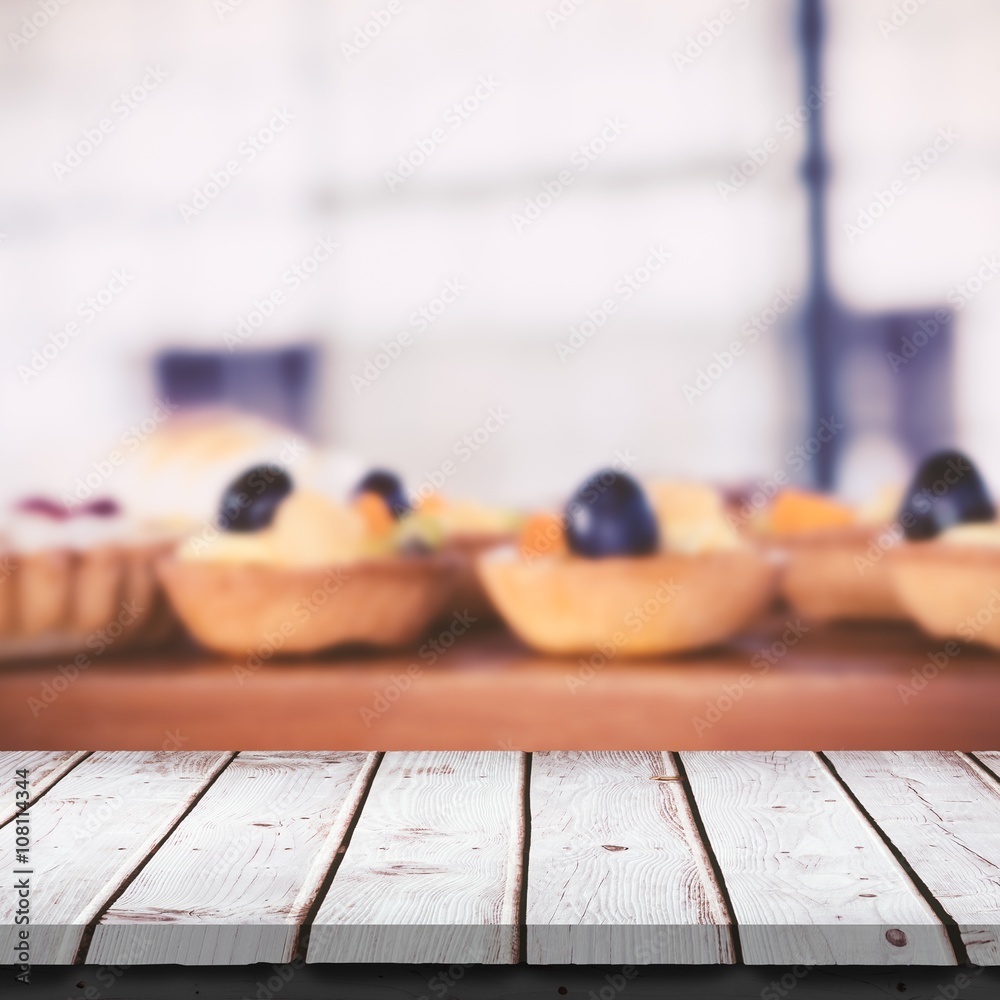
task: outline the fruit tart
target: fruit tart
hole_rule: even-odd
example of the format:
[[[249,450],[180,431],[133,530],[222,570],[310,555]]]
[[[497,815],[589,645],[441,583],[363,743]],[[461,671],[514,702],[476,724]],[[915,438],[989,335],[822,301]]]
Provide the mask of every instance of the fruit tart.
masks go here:
[[[16,504],[0,524],[0,656],[56,655],[75,651],[121,649],[133,644],[160,641],[172,632],[172,618],[155,578],[154,562],[169,546],[169,541],[125,516],[116,500],[99,497],[71,507],[47,497],[30,497]]]
[[[452,554],[456,562],[456,575],[453,591],[448,601],[448,610],[461,610],[478,621],[495,619],[497,613],[483,587],[475,568],[476,559],[487,550],[515,541],[523,520],[520,514],[506,509],[489,507],[469,500],[457,500],[437,493],[409,498],[399,476],[387,470],[376,469],[369,472],[357,485],[354,494],[357,499],[372,493],[382,498],[396,519],[406,519],[408,530],[434,540],[440,551]]]
[[[898,517],[906,539],[890,552],[889,567],[900,602],[922,628],[934,637],[975,641],[1000,649],[1000,526],[995,505],[979,471],[968,457],[953,449],[932,454],[921,464],[908,488]]]
[[[885,554],[902,536],[894,520],[899,491],[886,490],[867,506],[855,507],[820,493],[790,488],[780,491],[757,525],[761,534],[779,555],[783,564],[780,586],[783,596],[801,616],[816,620],[905,620],[908,616],[897,597]]]
[[[709,487],[682,483],[651,483],[647,489],[625,472],[607,468],[590,476],[576,491],[561,514],[540,514],[528,519],[517,544],[483,554],[476,565],[487,591],[510,628],[529,645],[548,653],[567,655],[599,652],[607,658],[666,654],[707,646],[728,639],[767,607],[773,597],[776,569],[759,549],[742,541],[727,522],[720,495]]]
[[[312,652],[339,644],[406,645],[418,638],[439,613],[450,593],[455,573],[455,563],[406,519],[397,519],[390,505],[376,491],[362,490],[351,503],[339,503],[319,491],[297,488],[286,470],[274,463],[251,468],[234,480],[224,492],[217,517],[181,544],[174,557],[161,561],[158,571],[177,614],[196,639],[213,650],[241,656]]]

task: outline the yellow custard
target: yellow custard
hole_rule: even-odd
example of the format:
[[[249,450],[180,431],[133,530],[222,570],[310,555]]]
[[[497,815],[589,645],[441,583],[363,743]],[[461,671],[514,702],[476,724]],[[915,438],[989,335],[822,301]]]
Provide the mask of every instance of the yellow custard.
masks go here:
[[[369,537],[364,518],[357,509],[336,503],[320,493],[307,490],[296,490],[281,502],[270,526],[257,532],[220,532],[212,538],[194,536],[179,550],[182,559],[232,563],[254,563],[282,567],[306,567],[339,564],[382,553],[389,543]]]
[[[699,483],[659,481],[647,484],[646,491],[657,520],[661,536],[661,548],[666,551],[689,554],[725,549],[741,548],[744,544],[727,517],[721,494],[711,486]]]

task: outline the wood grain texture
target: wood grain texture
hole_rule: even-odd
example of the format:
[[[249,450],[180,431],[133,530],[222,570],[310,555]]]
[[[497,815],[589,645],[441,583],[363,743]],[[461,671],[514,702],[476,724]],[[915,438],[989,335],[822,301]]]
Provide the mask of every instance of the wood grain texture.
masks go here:
[[[689,809],[687,797],[670,753],[626,752],[541,752],[532,756],[530,791],[531,815],[526,924],[527,962],[535,964],[726,964],[735,962],[729,915]]]
[[[0,827],[14,817],[17,811],[15,795],[18,769],[28,769],[29,803],[33,802],[88,754],[84,751],[0,751]]]
[[[973,758],[982,766],[990,772],[1000,781],[1000,751],[977,751],[969,756]]]
[[[525,760],[519,752],[397,752],[384,755],[346,853],[311,926],[307,958],[309,962],[513,963],[518,959],[518,916],[523,845],[523,791]]]
[[[299,928],[334,860],[378,758],[375,753],[273,752],[251,751],[237,756],[103,917],[94,932],[86,961],[93,964],[177,963],[187,965],[252,964],[286,962],[292,959]]]
[[[736,920],[744,959],[747,964],[956,965],[946,929],[870,825],[814,753],[788,752],[689,752],[681,755],[707,835],[724,879]]]
[[[1000,964],[1000,785],[962,754],[945,752],[863,751],[830,751],[827,756],[858,800],[957,924],[970,961],[979,966]]]
[[[73,962],[88,924],[96,919],[102,909],[232,756],[223,752],[96,752],[78,765],[31,808],[31,885],[32,964],[57,964]],[[0,896],[0,948],[4,954],[13,954],[15,903],[13,893]],[[16,868],[12,840],[6,839],[0,849],[0,871],[9,872]]]

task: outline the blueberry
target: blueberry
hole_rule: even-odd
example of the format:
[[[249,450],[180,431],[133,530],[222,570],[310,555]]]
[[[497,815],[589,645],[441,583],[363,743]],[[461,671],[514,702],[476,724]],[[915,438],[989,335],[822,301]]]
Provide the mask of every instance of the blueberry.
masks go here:
[[[921,464],[907,490],[898,516],[906,538],[913,541],[932,539],[952,525],[962,523],[985,522],[995,520],[996,510],[981,476],[969,458],[957,450],[945,450],[930,455]]]
[[[604,469],[590,476],[577,490],[566,506],[567,539],[570,550],[576,554],[592,558],[615,556],[640,556],[656,552],[659,543],[656,517],[641,486],[626,474],[610,469]]]
[[[229,484],[223,495],[220,506],[221,526],[226,530],[237,532],[252,532],[266,528],[272,521],[279,503],[293,490],[293,482],[285,470],[276,465],[260,465],[249,469]]]
[[[395,473],[382,469],[374,469],[367,473],[354,490],[355,495],[365,492],[372,492],[382,497],[393,516],[397,520],[411,511],[412,507],[406,496],[402,481]]]

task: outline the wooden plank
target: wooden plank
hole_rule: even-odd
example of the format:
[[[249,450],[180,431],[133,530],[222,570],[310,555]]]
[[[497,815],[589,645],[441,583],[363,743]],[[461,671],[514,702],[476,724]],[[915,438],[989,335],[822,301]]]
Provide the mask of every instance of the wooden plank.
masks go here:
[[[524,756],[518,752],[397,752],[384,755],[346,853],[311,926],[307,962],[394,962],[503,964],[518,961],[518,915],[523,844],[523,810]]]
[[[944,926],[893,857],[888,848],[816,755],[808,752],[695,752],[680,754],[736,919],[744,960],[747,964],[954,965],[957,961]]]
[[[299,928],[331,867],[379,756],[375,753],[293,752],[254,751],[239,754],[104,916],[96,928],[86,959],[91,964],[171,963],[205,965],[289,962],[293,957]]]
[[[976,751],[972,756],[976,761],[982,765],[1000,780],[1000,751]]]
[[[15,796],[18,769],[28,769],[29,803],[33,802],[53,785],[87,755],[87,751],[0,751],[0,826],[10,821],[17,812]]]
[[[534,964],[726,964],[735,962],[729,915],[689,809],[687,796],[670,753],[640,752],[543,752],[532,755],[530,790],[531,819],[527,893],[527,962]]]
[[[232,757],[224,752],[97,752],[88,757],[31,808],[31,963],[52,964],[73,962],[87,928],[205,787]],[[0,896],[0,948],[4,954],[13,954],[15,901],[13,893]],[[15,864],[13,845],[9,840],[0,847],[0,871],[8,873],[21,866]]]
[[[1000,785],[962,754],[939,751],[831,751],[826,754],[854,795],[945,910],[956,921],[970,961],[977,966],[1000,965]]]

